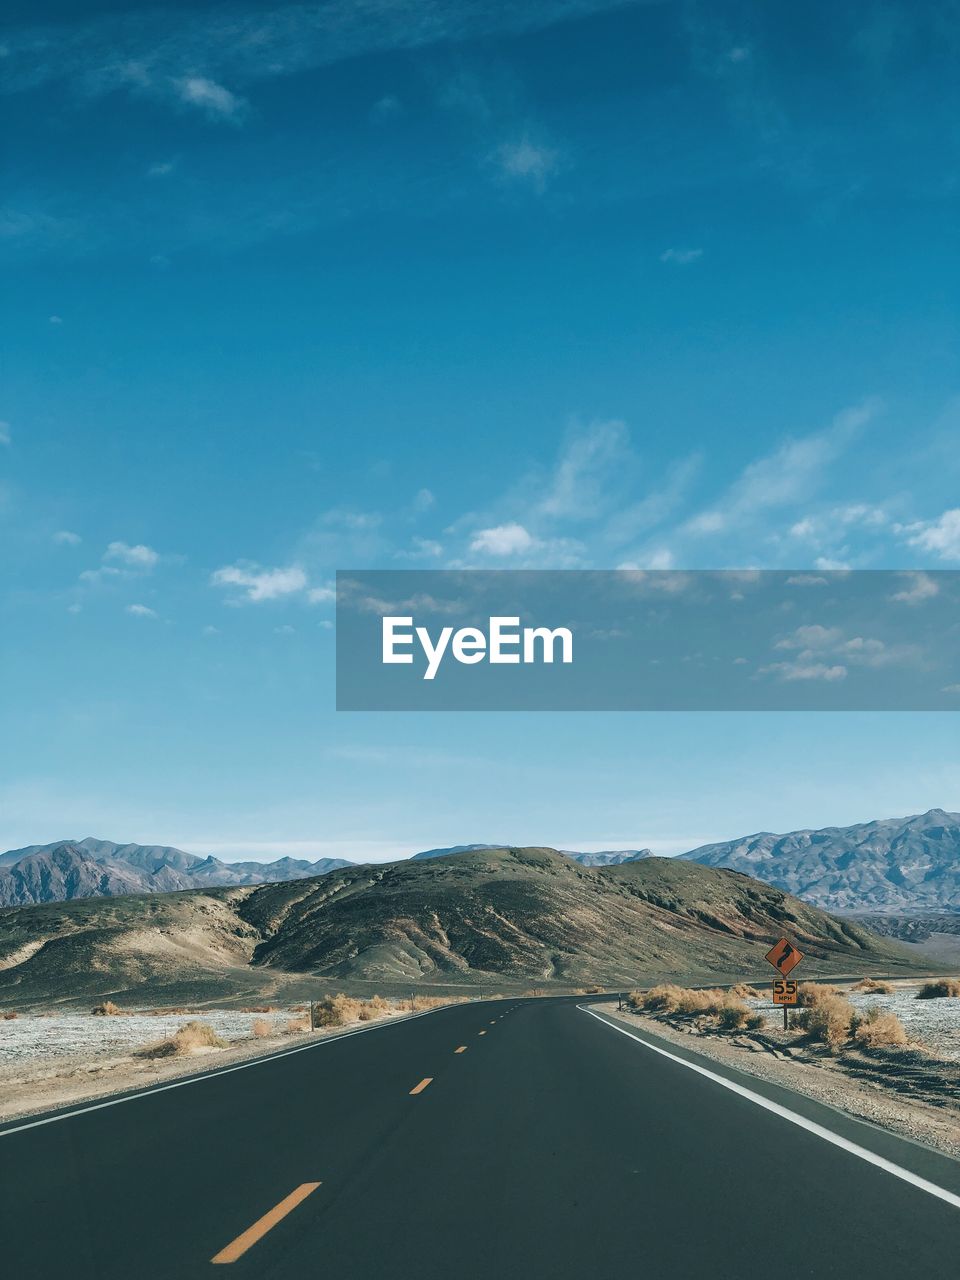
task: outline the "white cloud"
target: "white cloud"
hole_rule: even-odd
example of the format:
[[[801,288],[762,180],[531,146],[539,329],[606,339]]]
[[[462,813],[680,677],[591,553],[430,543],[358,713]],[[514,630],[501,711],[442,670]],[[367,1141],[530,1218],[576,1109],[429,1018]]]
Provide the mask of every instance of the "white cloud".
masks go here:
[[[470,544],[470,551],[495,556],[510,556],[530,551],[535,545],[535,540],[525,527],[517,523],[509,523],[478,531],[474,534]]]
[[[905,535],[908,545],[936,555],[943,560],[960,560],[960,508],[954,508],[944,512],[939,518],[933,521],[917,522],[904,526],[896,526],[896,532]]]
[[[414,498],[411,505],[414,512],[419,513],[423,513],[433,508],[436,502],[435,495],[427,488],[421,488],[417,493]]]
[[[848,562],[828,557],[820,557],[815,558],[814,564],[817,569],[826,572],[850,572],[850,566]]]
[[[54,326],[61,326],[63,323],[63,319],[59,315],[53,314],[48,318],[48,323]]]
[[[941,692],[952,694],[960,694],[960,683],[956,684],[952,684],[945,686],[941,689]]]
[[[787,585],[798,586],[819,586],[828,584],[828,579],[820,575],[808,574],[791,575],[787,579]]]
[[[5,421],[0,421],[0,445],[9,445],[11,442],[11,431],[10,424]]]
[[[913,605],[921,603],[934,597],[939,594],[939,587],[935,581],[926,574],[920,571],[906,572],[902,576],[908,584],[903,590],[895,593],[891,596],[892,601]]]
[[[69,530],[61,530],[54,533],[53,538],[54,543],[58,545],[65,545],[74,546],[80,544],[82,540],[81,536],[74,532]]]
[[[790,636],[783,639],[774,646],[778,649],[819,649],[833,647],[842,642],[844,634],[840,628],[834,627],[830,628],[817,624],[799,626]]]
[[[160,558],[159,553],[150,547],[143,544],[130,545],[122,541],[114,541],[109,544],[103,556],[104,562],[117,561],[131,569],[142,571],[148,571],[155,567]]]
[[[307,589],[306,598],[308,603],[315,604],[332,602],[336,600],[336,591],[334,587],[330,586],[318,586]]]
[[[152,178],[168,176],[175,171],[176,165],[176,161],[163,161],[150,164],[146,171],[147,176]]]
[[[700,259],[703,255],[703,250],[699,248],[669,248],[660,253],[660,262],[678,265],[689,265]]]
[[[126,612],[136,617],[156,619],[159,615],[151,608],[142,604],[135,603],[126,606]]]
[[[308,577],[300,566],[266,569],[254,564],[242,563],[220,568],[211,575],[210,584],[216,587],[236,587],[242,590],[241,600],[257,603],[294,596],[308,589]]]
[[[248,111],[248,103],[217,82],[204,76],[188,76],[174,81],[174,87],[181,102],[201,108],[210,120],[238,123]]]
[[[212,637],[221,634],[220,629],[212,625],[205,625],[201,631],[201,635],[205,637]]]
[[[296,634],[296,628],[288,623],[274,628],[274,633],[280,635],[289,635]]]
[[[632,560],[623,562],[617,566],[618,570],[635,572],[641,575],[648,571],[661,571],[673,569],[675,562],[675,558],[672,552],[666,547],[652,549],[649,553]]]
[[[761,674],[773,674],[786,682],[803,681],[815,681],[834,682],[845,679],[847,675],[847,668],[841,664],[830,665],[820,662],[810,662],[801,660],[794,662],[783,662],[761,668]]]

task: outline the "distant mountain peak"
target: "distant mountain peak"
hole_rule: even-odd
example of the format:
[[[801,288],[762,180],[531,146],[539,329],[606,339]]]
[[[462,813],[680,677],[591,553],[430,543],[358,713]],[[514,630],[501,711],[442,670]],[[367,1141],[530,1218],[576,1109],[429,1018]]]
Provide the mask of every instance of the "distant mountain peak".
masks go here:
[[[900,818],[879,819],[844,827],[809,829],[782,834],[765,832],[699,848],[681,856],[684,860],[745,872],[828,910],[851,913],[935,912],[960,910],[960,815],[937,808]]]

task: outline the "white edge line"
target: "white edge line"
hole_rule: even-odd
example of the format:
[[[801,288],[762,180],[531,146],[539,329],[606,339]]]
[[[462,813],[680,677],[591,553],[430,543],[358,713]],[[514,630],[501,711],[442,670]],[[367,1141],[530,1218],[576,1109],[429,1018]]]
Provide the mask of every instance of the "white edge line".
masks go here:
[[[835,1133],[831,1130],[802,1116],[750,1089],[654,1044],[626,1028],[609,1021],[593,1010],[578,1006],[580,1010],[652,1051],[712,1081],[801,1128],[956,1208],[960,1208],[960,1196]]]
[[[426,1010],[400,1018],[338,1034],[312,1043],[251,1059],[245,1062],[211,1070],[201,1074],[155,1086],[68,1111],[64,1111],[22,1124],[0,1130],[0,1138],[41,1126],[61,1121],[177,1088],[199,1083],[240,1070],[261,1065],[302,1052],[328,1046],[359,1034],[380,1030],[454,1007],[454,1005],[444,1005],[437,1008]]]

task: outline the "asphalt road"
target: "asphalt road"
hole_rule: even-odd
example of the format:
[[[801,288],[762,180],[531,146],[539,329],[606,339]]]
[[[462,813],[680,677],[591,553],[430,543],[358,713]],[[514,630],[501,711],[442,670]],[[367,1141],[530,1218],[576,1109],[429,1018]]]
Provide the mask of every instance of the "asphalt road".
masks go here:
[[[309,1049],[33,1127],[0,1129],[0,1269],[11,1280],[183,1280],[203,1276],[369,1280],[591,1280],[636,1276],[649,1280],[789,1280],[794,1277],[942,1278],[959,1274],[960,1207],[607,1026],[569,1001],[508,1001],[460,1006],[323,1043]],[[685,1052],[684,1057],[924,1180],[960,1196],[960,1164]]]

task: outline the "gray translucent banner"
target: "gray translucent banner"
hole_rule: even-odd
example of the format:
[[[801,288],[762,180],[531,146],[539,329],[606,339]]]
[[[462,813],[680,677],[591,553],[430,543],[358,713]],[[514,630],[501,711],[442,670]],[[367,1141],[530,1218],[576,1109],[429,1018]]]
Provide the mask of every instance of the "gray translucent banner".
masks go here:
[[[960,710],[960,572],[952,571],[424,571],[340,571],[337,576],[337,706],[339,710],[464,711],[637,710]]]

